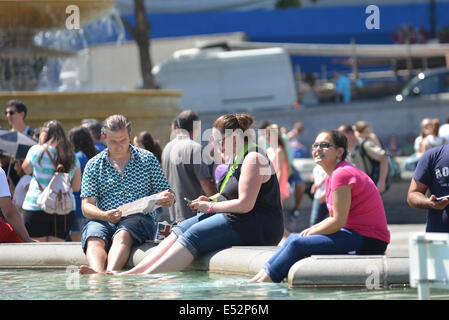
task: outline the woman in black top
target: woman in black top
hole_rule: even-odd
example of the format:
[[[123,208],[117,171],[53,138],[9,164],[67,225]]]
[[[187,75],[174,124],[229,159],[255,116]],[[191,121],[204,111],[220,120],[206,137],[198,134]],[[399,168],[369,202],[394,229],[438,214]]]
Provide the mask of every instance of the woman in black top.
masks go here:
[[[253,122],[253,118],[246,114],[229,114],[222,116],[215,121],[213,127],[213,134],[215,151],[224,153],[226,159],[230,159],[229,171],[222,178],[219,184],[219,193],[209,198],[202,196],[187,203],[193,210],[201,213],[189,219],[185,220],[172,229],[172,233],[135,267],[122,274],[142,274],[178,271],[182,270],[190,264],[196,256],[203,253],[239,245],[277,245],[283,236],[283,222],[279,186],[273,167],[265,154],[257,151],[257,146],[253,144],[254,138],[253,132],[250,128]]]

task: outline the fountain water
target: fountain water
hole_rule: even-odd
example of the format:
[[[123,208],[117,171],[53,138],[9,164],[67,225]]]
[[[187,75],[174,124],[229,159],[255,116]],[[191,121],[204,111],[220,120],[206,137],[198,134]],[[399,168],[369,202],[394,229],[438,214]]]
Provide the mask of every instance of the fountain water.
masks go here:
[[[81,48],[88,52],[88,41],[82,28],[108,15],[114,7],[114,0],[0,0],[0,73],[0,105],[4,105],[9,99],[21,99],[29,108],[27,121],[30,125],[38,127],[45,121],[51,119],[59,119],[67,129],[79,124],[82,118],[96,118],[101,120],[114,113],[122,113],[133,122],[133,131],[148,130],[163,142],[168,141],[170,121],[180,110],[178,106],[181,92],[161,90],[91,91],[76,85],[69,89],[78,90],[59,92],[55,91],[61,86],[50,77],[55,68],[51,64],[64,58],[76,55]],[[72,65],[68,70],[72,72],[82,72],[82,65]],[[5,119],[1,119],[0,125],[7,126]],[[69,34],[68,38],[59,36]]]

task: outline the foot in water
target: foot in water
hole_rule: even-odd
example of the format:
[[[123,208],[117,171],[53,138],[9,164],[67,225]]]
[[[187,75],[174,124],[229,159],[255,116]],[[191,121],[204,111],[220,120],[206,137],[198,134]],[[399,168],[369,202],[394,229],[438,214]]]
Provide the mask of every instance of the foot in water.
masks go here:
[[[79,268],[79,274],[96,274],[99,273],[90,267],[86,265],[81,265]]]

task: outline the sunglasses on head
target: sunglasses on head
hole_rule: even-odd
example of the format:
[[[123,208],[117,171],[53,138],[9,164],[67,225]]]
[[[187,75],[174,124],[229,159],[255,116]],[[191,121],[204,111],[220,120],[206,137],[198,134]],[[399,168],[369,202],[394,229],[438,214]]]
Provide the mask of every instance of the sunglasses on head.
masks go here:
[[[312,149],[318,149],[318,147],[322,149],[327,149],[333,146],[334,146],[336,145],[326,142],[322,142],[320,143],[316,143],[312,145]]]

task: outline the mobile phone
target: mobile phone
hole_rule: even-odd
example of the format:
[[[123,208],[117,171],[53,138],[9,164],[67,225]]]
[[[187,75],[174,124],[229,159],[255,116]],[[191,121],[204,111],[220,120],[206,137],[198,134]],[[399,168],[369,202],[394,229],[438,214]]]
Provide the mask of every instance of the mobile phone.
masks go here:
[[[449,198],[449,195],[447,195],[440,197],[436,198],[436,201],[445,200],[443,199]]]

